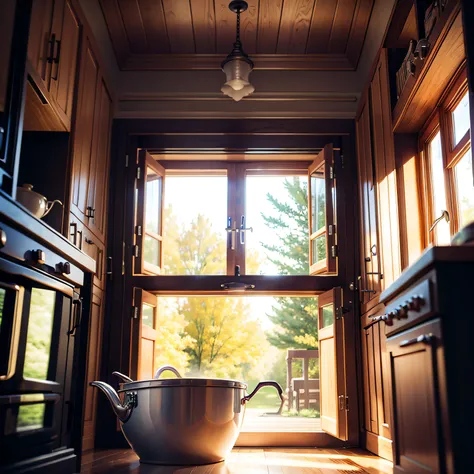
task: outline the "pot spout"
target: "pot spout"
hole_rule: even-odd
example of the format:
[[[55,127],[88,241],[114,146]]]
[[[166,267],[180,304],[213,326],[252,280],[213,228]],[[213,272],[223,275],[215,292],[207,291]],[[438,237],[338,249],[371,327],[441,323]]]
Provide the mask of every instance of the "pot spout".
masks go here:
[[[92,381],[90,385],[98,388],[103,391],[110,403],[114,412],[117,416],[121,422],[125,423],[130,417],[132,413],[133,409],[136,405],[136,393],[127,393],[124,405],[123,404],[114,388],[108,384],[104,382],[98,381]]]

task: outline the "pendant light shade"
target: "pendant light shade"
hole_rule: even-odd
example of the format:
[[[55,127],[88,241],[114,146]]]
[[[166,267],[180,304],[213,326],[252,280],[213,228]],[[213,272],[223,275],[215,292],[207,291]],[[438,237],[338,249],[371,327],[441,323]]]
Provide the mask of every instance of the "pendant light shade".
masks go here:
[[[254,92],[255,88],[249,81],[249,76],[254,66],[252,61],[243,50],[240,38],[240,13],[248,9],[248,5],[245,1],[239,0],[234,0],[229,5],[230,10],[237,14],[237,20],[236,39],[232,51],[223,62],[221,66],[223,71],[226,75],[226,83],[222,86],[221,91],[226,95],[236,101],[240,101],[244,97]]]

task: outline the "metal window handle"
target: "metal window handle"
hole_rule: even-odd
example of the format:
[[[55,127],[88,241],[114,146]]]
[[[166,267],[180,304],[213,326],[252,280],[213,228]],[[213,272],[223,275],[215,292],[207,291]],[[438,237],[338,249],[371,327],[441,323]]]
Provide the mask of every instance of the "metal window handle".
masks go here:
[[[448,224],[450,221],[450,216],[447,210],[443,210],[441,216],[440,216],[436,219],[435,220],[429,230],[429,232],[432,232],[439,222],[445,219]]]
[[[234,225],[232,228],[232,218],[228,217],[227,223],[227,227],[225,229],[230,236],[230,243],[229,245],[231,250],[235,250],[236,242],[236,235],[239,231],[240,230],[236,228],[236,223],[234,220]]]
[[[251,232],[253,232],[253,228],[251,227],[245,227],[246,223],[246,219],[244,215],[241,216],[240,236],[240,243],[241,245],[245,245],[245,233],[248,229]]]

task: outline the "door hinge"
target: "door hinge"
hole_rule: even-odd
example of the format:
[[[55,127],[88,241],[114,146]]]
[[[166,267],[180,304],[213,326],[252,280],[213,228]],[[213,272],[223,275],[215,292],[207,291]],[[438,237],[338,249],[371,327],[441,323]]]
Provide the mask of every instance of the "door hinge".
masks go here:
[[[338,245],[334,245],[332,246],[331,247],[331,256],[332,258],[336,258],[338,255]]]
[[[129,154],[125,155],[125,167],[128,168],[129,164],[129,155],[127,155]]]
[[[349,396],[339,395],[338,399],[339,403],[339,410],[349,410]]]
[[[136,176],[138,180],[139,179],[141,178],[141,167],[137,167],[137,172]]]
[[[122,243],[122,263],[121,267],[122,277],[125,273],[125,254],[126,246],[124,240]]]
[[[107,257],[106,271],[106,274],[109,280],[112,280],[112,262],[112,257],[108,256],[110,257]]]
[[[344,170],[344,156],[341,152],[340,158],[341,156],[341,166]]]
[[[137,225],[136,228],[136,234],[137,236],[141,236],[142,234],[142,227],[141,225]]]
[[[133,306],[132,309],[132,318],[134,319],[138,319],[139,315],[139,308],[137,306]]]
[[[335,174],[334,167],[332,166],[330,166],[330,171],[329,169],[330,173],[329,172],[330,176],[330,179],[334,179],[335,178]]]
[[[349,398],[347,395],[345,398],[345,407],[346,411],[349,411]]]
[[[331,236],[336,234],[336,226],[334,223],[333,225],[329,225],[328,232],[329,235]]]
[[[138,245],[134,245],[133,248],[133,253],[134,257],[139,257],[139,247]]]

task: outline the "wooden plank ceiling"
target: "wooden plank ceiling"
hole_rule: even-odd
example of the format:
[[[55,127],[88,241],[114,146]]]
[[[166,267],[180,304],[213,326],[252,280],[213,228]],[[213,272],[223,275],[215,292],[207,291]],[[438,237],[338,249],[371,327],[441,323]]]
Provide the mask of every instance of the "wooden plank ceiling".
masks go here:
[[[218,69],[222,60],[231,49],[235,37],[236,15],[230,11],[226,0],[99,0],[120,67],[125,70],[191,69]],[[244,49],[254,60],[256,69],[305,70],[351,70],[356,68],[364,41],[373,6],[374,0],[248,0],[249,9],[241,15],[241,36]]]

